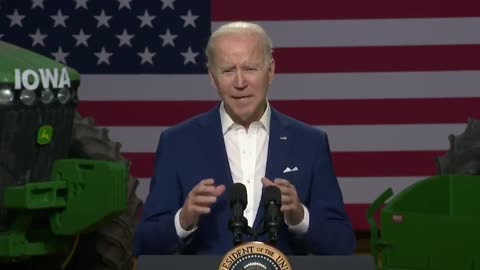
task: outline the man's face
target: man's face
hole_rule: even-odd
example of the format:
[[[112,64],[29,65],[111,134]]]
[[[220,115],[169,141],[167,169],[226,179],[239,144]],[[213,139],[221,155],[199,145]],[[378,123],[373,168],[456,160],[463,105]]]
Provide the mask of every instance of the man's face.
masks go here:
[[[264,57],[264,49],[263,44],[258,34],[246,33],[230,34],[218,37],[215,41],[212,64],[209,70],[209,75],[214,86],[218,91],[225,105],[225,109],[234,122],[247,126],[251,123],[260,119],[263,114],[266,107],[266,95],[274,73],[274,63],[273,59],[267,63]]]

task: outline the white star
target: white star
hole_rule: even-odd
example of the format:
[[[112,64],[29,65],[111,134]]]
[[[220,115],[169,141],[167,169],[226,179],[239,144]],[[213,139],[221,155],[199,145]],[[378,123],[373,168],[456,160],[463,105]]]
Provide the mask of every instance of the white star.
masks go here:
[[[62,48],[60,46],[59,49],[58,48],[57,52],[51,53],[55,58],[55,60],[58,62],[64,62],[62,63],[66,64],[66,58],[69,54],[70,53],[63,52]]]
[[[76,4],[75,9],[79,9],[78,8],[82,7],[88,10],[87,3],[88,0],[75,0]]]
[[[23,27],[22,22],[22,20],[26,17],[23,15],[19,15],[18,11],[19,10],[15,9],[13,14],[11,15],[7,15],[11,21],[10,26],[11,27],[15,25],[20,25],[18,26]]]
[[[76,43],[75,46],[77,47],[83,44],[84,45],[87,47],[88,47],[88,43],[87,41],[91,36],[92,35],[88,35],[83,32],[83,28],[82,30],[81,28],[79,34],[72,36],[76,39]]]
[[[94,16],[97,21],[98,21],[97,25],[97,29],[98,28],[103,25],[107,26],[105,27],[110,27],[108,22],[112,17],[113,16],[109,16],[105,15],[105,13],[103,9],[100,15],[98,16]]]
[[[165,34],[163,35],[159,35],[159,37],[163,39],[163,42],[162,47],[163,47],[170,44],[173,47],[175,47],[174,43],[174,39],[179,35],[172,35],[167,27],[167,30]]]
[[[55,21],[54,26],[55,27],[59,25],[62,25],[63,27],[67,27],[66,26],[65,20],[69,18],[69,16],[64,16],[61,11],[60,8],[57,13],[57,15],[51,16],[50,17]]]
[[[34,9],[35,7],[39,7],[43,9],[44,9],[44,3],[43,5],[44,0],[32,0],[33,4],[32,3],[32,8],[30,9]]]
[[[194,63],[192,64],[196,64],[196,62],[195,57],[200,53],[196,53],[191,50],[191,47],[189,47],[187,51],[188,52],[181,53],[185,58],[184,65],[185,65],[190,62]]]
[[[152,64],[153,64],[153,60],[152,59],[156,54],[149,51],[148,47],[146,47],[143,53],[138,53],[138,55],[142,58],[141,63],[142,64],[148,62]]]
[[[109,65],[110,65],[109,57],[110,57],[114,54],[112,53],[108,53],[103,46],[102,49],[100,52],[96,53],[94,53],[98,58],[97,65],[98,65],[104,62],[105,63]]]
[[[141,22],[140,28],[143,28],[143,26],[147,25],[151,27],[153,27],[152,22],[153,18],[154,20],[156,16],[151,16],[148,14],[148,10],[145,10],[145,12],[143,16],[137,16],[141,21]]]
[[[168,7],[170,7],[173,11],[174,9],[173,3],[176,1],[174,0],[161,0],[162,4],[163,2],[162,9],[162,10]]]
[[[119,44],[119,48],[120,47],[124,45],[127,45],[131,47],[131,42],[130,40],[135,36],[133,35],[129,35],[126,30],[127,29],[124,29],[122,34],[120,35],[116,35],[116,37],[120,40]]]
[[[37,30],[35,34],[31,34],[29,35],[33,40],[32,48],[34,45],[39,44],[44,47],[45,46],[44,41],[44,39],[48,36],[45,34],[41,34],[40,30],[37,27]]]
[[[187,25],[191,25],[195,28],[196,27],[195,22],[195,20],[200,16],[192,15],[190,8],[187,13],[187,15],[181,16],[180,17],[185,21],[184,26],[185,27],[189,26]]]
[[[131,9],[130,4],[130,2],[133,0],[118,0],[119,4],[119,8],[118,8],[119,10],[123,8],[124,7],[130,9]]]

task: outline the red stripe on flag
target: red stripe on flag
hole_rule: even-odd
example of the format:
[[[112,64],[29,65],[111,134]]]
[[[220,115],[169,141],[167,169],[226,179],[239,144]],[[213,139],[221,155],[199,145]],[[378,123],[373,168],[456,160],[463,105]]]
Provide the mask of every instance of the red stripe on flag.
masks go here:
[[[369,204],[345,204],[345,209],[346,213],[350,220],[355,231],[369,231],[370,227],[367,221],[366,213],[369,206]],[[378,226],[379,228],[380,226],[380,222],[379,224],[380,216],[380,211],[377,211],[374,216],[374,220],[375,219]]]
[[[420,46],[344,47],[302,48],[279,48],[274,50],[274,55],[276,62],[276,72],[281,73],[318,73],[341,72],[377,72],[410,71],[434,71],[457,70],[480,70],[480,45],[433,45],[431,46]]]
[[[373,0],[361,1],[320,1],[302,0],[293,2],[289,1],[267,0],[258,1],[254,0],[231,1],[217,0],[212,0],[212,21],[250,20],[301,20],[324,19],[365,19],[388,18],[427,18],[450,17],[471,17],[480,15],[480,2],[476,0],[445,1],[425,0],[420,1],[416,0],[392,1]]]
[[[315,125],[352,125],[381,124],[420,124],[465,123],[469,117],[474,118],[480,118],[480,98],[437,98],[433,99],[381,99],[349,100],[277,100],[271,101],[274,108],[301,121]],[[82,115],[94,117],[98,125],[107,126],[171,126],[200,113],[205,112],[215,106],[216,101],[84,101],[79,103],[79,110]],[[322,86],[320,84],[317,91],[321,91]]]
[[[394,176],[433,175],[436,173],[435,162],[435,158],[442,155],[447,151],[390,151],[388,152],[333,152],[332,155],[335,170],[338,177],[363,177]],[[131,172],[135,177],[142,178],[150,178],[153,173],[155,153],[124,153],[124,156],[132,162]]]
[[[401,176],[424,175],[432,175],[436,173],[435,162],[436,157],[443,155],[447,151],[389,151],[387,152],[333,152],[332,155],[335,171],[339,177],[348,177],[369,176],[373,177],[382,176]]]

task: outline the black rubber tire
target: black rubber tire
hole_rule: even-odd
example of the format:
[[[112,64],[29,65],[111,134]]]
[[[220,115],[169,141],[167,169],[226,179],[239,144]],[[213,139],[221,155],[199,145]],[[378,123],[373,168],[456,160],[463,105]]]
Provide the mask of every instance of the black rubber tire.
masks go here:
[[[138,211],[142,205],[142,201],[136,196],[135,192],[138,185],[138,180],[130,175],[128,182],[128,207],[127,211],[109,222],[101,226],[94,232],[80,236],[78,247],[72,259],[67,266],[67,270],[83,270],[87,269],[96,270],[104,269],[113,270],[131,270],[135,263],[135,259],[132,252],[133,244],[133,233],[138,220]],[[77,112],[74,121],[72,144],[69,156],[71,158],[78,158],[113,161],[123,161],[127,162],[120,153],[120,143],[111,141],[109,137],[107,129],[96,127],[93,119],[87,117],[83,118]]]
[[[472,119],[468,119],[467,126],[463,133],[457,136],[451,134],[449,137],[450,147],[446,154],[436,159],[437,174],[442,175],[480,175],[480,120]]]

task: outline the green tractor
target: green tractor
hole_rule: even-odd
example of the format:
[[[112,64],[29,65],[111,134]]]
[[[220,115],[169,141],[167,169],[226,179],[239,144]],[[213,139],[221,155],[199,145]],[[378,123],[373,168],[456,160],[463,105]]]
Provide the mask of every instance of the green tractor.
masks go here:
[[[459,136],[450,135],[450,148],[444,156],[437,158],[438,175],[426,178],[413,184],[394,196],[392,190],[388,189],[373,202],[368,210],[367,217],[371,230],[371,249],[379,270],[480,270],[480,249],[477,245],[480,241],[480,202],[480,120],[470,119],[465,131]],[[381,228],[380,232],[373,216],[382,206],[380,217]]]
[[[135,262],[132,253],[132,238],[137,219],[136,214],[142,202],[135,195],[138,180],[129,175],[129,164],[120,154],[120,144],[110,141],[107,130],[95,127],[93,119],[81,117],[76,110],[78,99],[77,91],[80,84],[80,74],[73,69],[40,55],[0,40],[0,269],[133,269]]]

